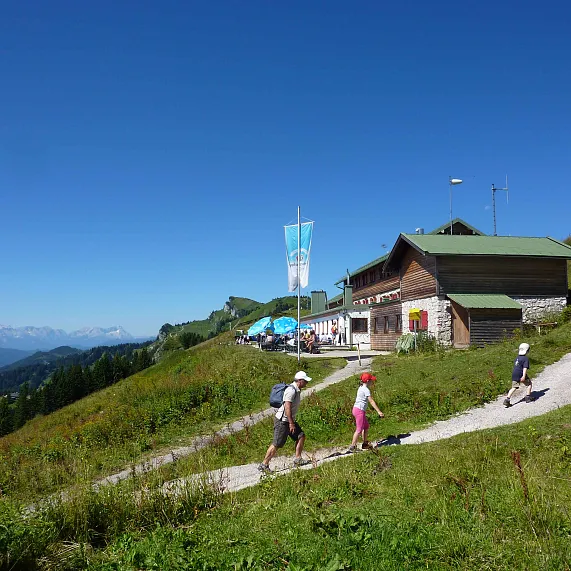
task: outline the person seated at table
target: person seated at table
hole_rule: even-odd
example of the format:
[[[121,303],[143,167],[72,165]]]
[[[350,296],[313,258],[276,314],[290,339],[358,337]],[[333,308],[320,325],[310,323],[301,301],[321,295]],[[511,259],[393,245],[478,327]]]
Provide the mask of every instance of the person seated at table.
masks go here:
[[[316,337],[315,333],[312,329],[309,334],[309,338],[306,341],[307,350],[309,353],[313,353],[317,350],[316,349],[315,345],[317,340]]]

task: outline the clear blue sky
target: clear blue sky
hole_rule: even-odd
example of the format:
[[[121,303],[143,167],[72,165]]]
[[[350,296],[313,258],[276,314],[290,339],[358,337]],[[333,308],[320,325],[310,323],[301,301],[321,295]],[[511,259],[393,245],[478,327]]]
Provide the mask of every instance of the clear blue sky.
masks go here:
[[[338,293],[333,284],[347,269],[357,268],[389,250],[400,232],[434,228],[449,220],[449,175],[465,179],[453,192],[453,214],[492,234],[491,183],[501,187],[509,174],[509,205],[503,193],[497,195],[498,234],[565,237],[571,233],[571,65],[570,6],[568,2],[358,2],[337,1],[91,2],[21,2],[1,3],[0,28],[0,141],[1,237],[0,324],[48,326],[71,330],[86,326],[119,324],[135,335],[154,335],[163,323],[203,319],[233,294],[262,301],[288,294],[283,225],[296,221],[297,205],[315,225],[309,288]]]

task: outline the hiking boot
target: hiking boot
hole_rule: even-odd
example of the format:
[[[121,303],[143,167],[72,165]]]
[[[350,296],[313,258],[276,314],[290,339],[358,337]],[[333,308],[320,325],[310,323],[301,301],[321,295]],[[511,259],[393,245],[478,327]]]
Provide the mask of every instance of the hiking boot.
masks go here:
[[[270,474],[272,473],[272,470],[268,466],[263,463],[260,463],[258,466],[258,470],[263,473]]]
[[[347,453],[353,453],[357,451],[357,449],[356,445],[352,445],[348,448]]]
[[[362,443],[362,450],[368,450],[373,449],[373,447],[370,442],[366,441]]]
[[[311,461],[307,459],[299,458],[295,458],[293,463],[294,467],[299,467],[307,465],[311,463]]]
[[[507,408],[512,406],[509,398],[505,398],[503,402],[503,405]]]
[[[536,399],[530,395],[526,395],[524,399],[525,402],[528,403],[532,402]]]

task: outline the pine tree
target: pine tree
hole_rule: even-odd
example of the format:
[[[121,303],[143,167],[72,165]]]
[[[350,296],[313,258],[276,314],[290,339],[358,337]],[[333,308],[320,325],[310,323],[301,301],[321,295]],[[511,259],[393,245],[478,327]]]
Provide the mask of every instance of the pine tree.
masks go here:
[[[13,428],[13,412],[10,406],[8,397],[4,396],[0,396],[0,436],[3,436],[12,432]]]
[[[28,399],[29,393],[29,385],[26,381],[26,383],[22,384],[20,388],[19,395],[16,401],[14,411],[14,421],[13,425],[16,430],[22,427],[29,418],[29,403]]]
[[[107,352],[105,352],[96,362],[93,367],[94,383],[97,387],[97,391],[113,383],[113,368]]]
[[[143,347],[140,352],[139,355],[140,359],[139,363],[140,367],[140,370],[143,370],[149,367],[153,364],[152,358],[149,353],[147,349],[147,347]]]
[[[69,403],[74,402],[82,398],[86,394],[84,380],[83,369],[81,365],[72,365],[67,371],[67,384],[70,392]]]

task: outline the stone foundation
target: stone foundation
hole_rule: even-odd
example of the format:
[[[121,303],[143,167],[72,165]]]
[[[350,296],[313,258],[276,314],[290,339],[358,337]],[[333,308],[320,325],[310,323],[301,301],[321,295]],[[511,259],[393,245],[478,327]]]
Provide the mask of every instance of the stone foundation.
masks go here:
[[[524,297],[510,296],[511,298],[520,303],[523,307],[522,313],[523,323],[530,324],[540,322],[551,315],[560,313],[566,307],[566,297]]]
[[[403,330],[403,334],[412,332],[409,328],[409,321],[408,317],[410,309],[416,308],[428,312],[428,333],[437,339],[438,343],[445,345],[451,345],[452,324],[451,313],[451,302],[447,299],[440,299],[437,296],[411,301],[402,301]]]

